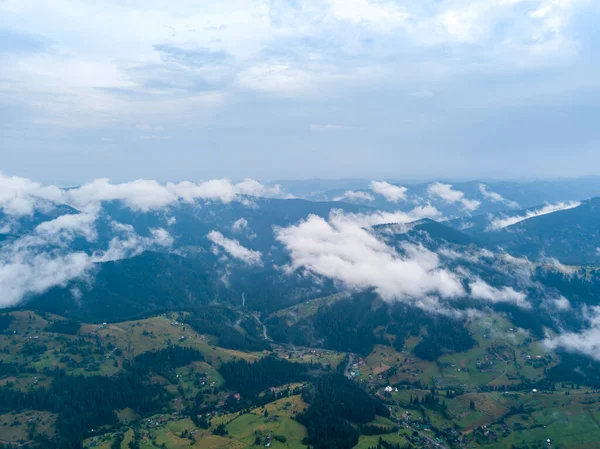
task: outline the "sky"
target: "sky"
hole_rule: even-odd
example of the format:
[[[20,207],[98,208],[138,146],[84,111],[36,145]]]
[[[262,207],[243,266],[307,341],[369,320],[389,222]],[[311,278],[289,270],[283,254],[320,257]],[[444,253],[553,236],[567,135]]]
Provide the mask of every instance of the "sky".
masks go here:
[[[384,1],[368,0],[176,1],[0,0],[0,171],[65,186],[100,177],[120,181],[142,178],[163,181],[196,180],[225,177],[233,179],[374,178],[495,178],[580,176],[598,174],[600,133],[596,122],[600,112],[599,3],[592,0],[431,0]]]

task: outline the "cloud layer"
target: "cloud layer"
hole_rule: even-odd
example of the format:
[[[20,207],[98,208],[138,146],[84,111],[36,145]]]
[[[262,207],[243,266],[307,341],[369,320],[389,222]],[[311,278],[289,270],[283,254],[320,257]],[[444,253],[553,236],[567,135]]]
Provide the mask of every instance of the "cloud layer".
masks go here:
[[[291,261],[287,268],[288,272],[303,270],[338,281],[348,288],[360,290],[373,289],[385,300],[406,302],[434,313],[459,313],[450,306],[453,299],[468,297],[490,303],[511,303],[523,308],[531,308],[526,294],[511,287],[493,287],[464,268],[450,270],[444,265],[437,254],[419,244],[404,242],[395,247],[389,245],[369,229],[368,223],[377,224],[377,218],[334,212],[326,219],[312,215],[299,223],[285,228],[276,228],[276,239],[282,243],[290,255]],[[450,251],[440,251],[445,256],[455,260],[462,258],[471,262],[478,261],[478,257],[495,257],[488,252],[475,256],[464,255]]]
[[[492,219],[488,228],[490,230],[497,230],[508,227],[528,219],[560,211],[574,208],[580,206],[580,202],[571,201],[573,202],[561,202],[554,204],[547,204],[541,208],[533,210],[528,210],[525,214],[503,217],[497,217]]]
[[[98,179],[76,188],[62,189],[55,186],[44,186],[25,178],[4,176],[0,172],[0,209],[4,214],[17,217],[31,215],[37,210],[49,211],[59,204],[69,205],[79,210],[91,213],[97,212],[102,202],[118,200],[133,210],[146,212],[160,209],[178,202],[190,203],[199,200],[220,201],[226,203],[239,199],[242,195],[257,196],[283,196],[282,191],[278,185],[267,187],[251,178],[235,183],[227,179],[216,179],[197,183],[187,182],[161,184],[153,180],[139,180],[123,183],[113,184],[107,179]]]
[[[395,177],[506,175],[564,175],[561,171],[589,172],[578,162],[592,153],[596,127],[587,102],[597,94],[598,62],[593,56],[598,43],[596,29],[597,3],[589,0],[425,0],[414,2],[374,0],[274,1],[230,0],[202,2],[179,0],[176,5],[150,0],[89,2],[57,0],[49,4],[33,0],[0,2],[0,113],[5,127],[0,135],[0,165],[6,170],[70,183],[101,176],[188,179],[202,171],[202,177],[251,175],[257,177],[357,176]],[[564,109],[569,106],[572,120],[564,121]]]

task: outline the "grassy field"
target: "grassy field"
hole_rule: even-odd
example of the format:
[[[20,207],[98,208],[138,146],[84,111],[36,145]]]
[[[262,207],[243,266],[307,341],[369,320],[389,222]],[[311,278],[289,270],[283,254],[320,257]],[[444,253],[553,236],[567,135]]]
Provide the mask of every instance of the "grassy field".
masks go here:
[[[50,436],[54,435],[53,426],[56,420],[56,415],[43,411],[36,411],[31,410],[21,413],[9,413],[0,415],[0,440],[7,441],[29,441],[29,429],[35,429],[35,433]]]
[[[456,427],[468,448],[509,448],[513,445],[547,447],[547,439],[551,439],[552,447],[600,448],[600,392],[557,385],[555,392],[529,391],[505,393],[501,386],[542,379],[545,370],[556,364],[556,357],[548,353],[543,346],[499,316],[469,322],[469,328],[478,345],[468,351],[445,355],[434,362],[419,359],[410,352],[419,341],[419,337],[410,337],[401,352],[385,345],[377,345],[367,357],[353,356],[352,377],[370,391],[395,402],[393,420],[378,418],[374,423],[391,428],[402,420],[418,426],[430,425],[442,429]],[[197,429],[191,420],[177,414],[185,409],[185,401],[201,391],[210,403],[219,404],[231,393],[224,389],[224,382],[218,370],[222,363],[239,359],[253,361],[265,356],[267,352],[246,353],[214,346],[214,337],[199,334],[174,320],[173,316],[161,315],[145,319],[104,325],[83,324],[77,335],[56,334],[46,331],[52,322],[62,318],[49,315],[41,316],[33,312],[10,312],[16,319],[0,337],[1,360],[38,370],[7,375],[0,379],[0,387],[10,385],[24,391],[49,386],[52,378],[42,372],[46,368],[64,368],[72,375],[111,375],[121,371],[124,363],[143,352],[165,348],[172,344],[193,347],[201,352],[207,360],[176,369],[176,380],[165,387],[174,397],[162,415],[142,419],[131,409],[116,410],[125,437],[121,447],[126,449],[136,430],[142,448],[201,448],[212,449],[253,447],[258,438],[262,446],[269,436],[273,448],[305,448],[306,429],[293,418],[307,407],[299,395],[277,400],[262,407],[233,414],[212,413],[210,429]],[[51,435],[56,416],[46,412],[27,411],[0,415],[0,440],[25,441],[34,421],[37,432]],[[273,351],[276,356],[294,362],[313,362],[333,369],[345,360],[346,353],[321,349],[294,347],[276,344]],[[423,398],[435,385],[440,399],[447,405],[447,415],[434,408],[418,409],[409,405],[411,397]],[[334,296],[286,309],[297,316],[311,316],[319,306],[340,299]],[[107,434],[85,440],[85,447],[109,449],[116,434]],[[387,442],[405,444],[412,430],[401,425],[401,432],[382,436]],[[361,436],[357,449],[376,446],[379,436]],[[211,432],[223,422],[228,435],[215,435]],[[462,395],[448,397],[445,390],[461,389]],[[398,391],[384,392],[386,385],[398,386]]]

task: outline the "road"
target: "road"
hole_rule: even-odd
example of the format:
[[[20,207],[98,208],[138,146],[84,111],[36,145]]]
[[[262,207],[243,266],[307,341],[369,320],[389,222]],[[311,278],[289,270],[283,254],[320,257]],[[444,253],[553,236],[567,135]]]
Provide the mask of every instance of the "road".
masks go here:
[[[344,371],[344,375],[347,377],[350,377],[349,371],[354,361],[354,354],[350,353],[349,352],[349,357],[348,362],[346,366]]]
[[[268,341],[272,341],[270,337],[268,335],[266,326],[260,319],[258,313],[253,313],[251,314],[258,323],[261,327],[262,325],[263,334],[263,338]]]

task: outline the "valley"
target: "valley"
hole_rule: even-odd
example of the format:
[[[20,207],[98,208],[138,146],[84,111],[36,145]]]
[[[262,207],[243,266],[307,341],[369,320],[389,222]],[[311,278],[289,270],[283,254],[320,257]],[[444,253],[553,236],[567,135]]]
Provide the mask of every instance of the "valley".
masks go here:
[[[380,440],[399,447],[501,447],[592,447],[600,436],[600,427],[597,423],[600,391],[568,382],[550,382],[544,375],[559,362],[540,342],[499,315],[468,321],[467,326],[476,343],[471,350],[444,355],[433,361],[419,359],[412,351],[422,337],[409,337],[400,351],[389,345],[376,344],[368,355],[272,342],[269,347],[259,351],[238,350],[221,347],[217,336],[198,332],[185,323],[187,314],[171,312],[138,320],[110,323],[73,325],[73,333],[51,332],[64,318],[44,312],[23,310],[3,314],[3,320],[12,317],[0,336],[0,348],[4,348],[2,360],[2,392],[13,390],[30,396],[40,389],[46,389],[61,376],[82,376],[93,381],[99,377],[121,376],[135,368],[139,355],[158,353],[172,347],[189,348],[201,354],[202,360],[178,365],[164,373],[151,373],[141,381],[162,390],[166,397],[162,403],[140,412],[134,401],[123,409],[113,410],[117,418],[82,431],[84,448],[164,447],[169,448],[192,447],[213,449],[254,447],[297,448],[306,447],[307,429],[295,419],[309,407],[302,394],[318,377],[337,372],[344,374],[374,396],[390,413],[356,427],[363,428],[355,448],[374,448]],[[300,382],[288,382],[285,376],[254,396],[240,396],[235,384],[227,383],[219,371],[230,362],[250,363],[274,357],[282,362],[314,367]],[[33,433],[49,438],[56,437],[56,421],[61,411],[36,410],[23,406],[23,410],[3,410],[0,420],[4,443],[30,445]],[[277,312],[277,316],[310,316],[335,301],[334,297],[320,299]],[[262,326],[257,324],[257,334],[262,334]]]

